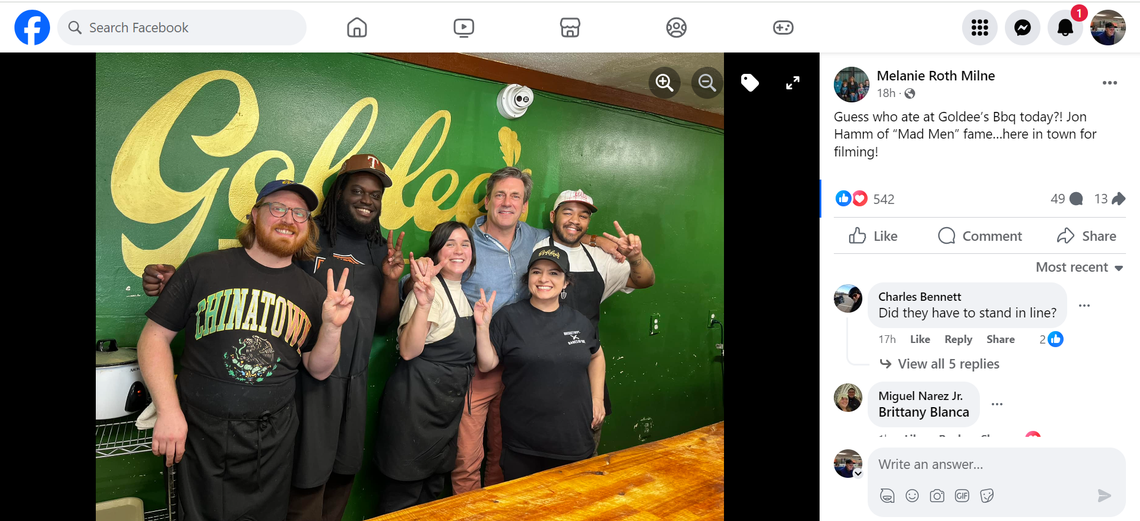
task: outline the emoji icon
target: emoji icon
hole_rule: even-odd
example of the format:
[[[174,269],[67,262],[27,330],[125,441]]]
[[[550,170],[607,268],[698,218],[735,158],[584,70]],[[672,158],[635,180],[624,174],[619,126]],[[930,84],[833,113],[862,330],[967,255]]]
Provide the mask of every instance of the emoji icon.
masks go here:
[[[919,499],[919,495],[918,491],[914,489],[911,489],[906,492],[905,498],[906,496],[907,501],[911,502],[915,502]]]

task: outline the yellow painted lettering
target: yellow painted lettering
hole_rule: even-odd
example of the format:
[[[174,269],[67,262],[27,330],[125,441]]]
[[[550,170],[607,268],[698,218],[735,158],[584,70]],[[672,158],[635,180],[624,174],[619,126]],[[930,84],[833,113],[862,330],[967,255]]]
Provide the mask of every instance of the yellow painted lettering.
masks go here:
[[[200,89],[211,82],[223,80],[232,82],[238,89],[239,103],[235,115],[223,129],[210,136],[192,136],[199,149],[212,157],[226,157],[239,152],[252,140],[258,124],[259,112],[252,87],[245,78],[233,72],[217,70],[202,73],[186,79],[157,101],[136,123],[124,141],[115,159],[111,175],[111,191],[113,203],[124,216],[134,221],[149,224],[168,222],[198,207],[194,217],[173,239],[158,248],[150,250],[139,247],[122,234],[121,245],[124,263],[131,272],[140,277],[146,264],[170,263],[178,266],[186,258],[203,225],[218,189],[229,169],[217,169],[201,187],[190,192],[175,191],[163,182],[159,166],[163,147],[176,120]]]

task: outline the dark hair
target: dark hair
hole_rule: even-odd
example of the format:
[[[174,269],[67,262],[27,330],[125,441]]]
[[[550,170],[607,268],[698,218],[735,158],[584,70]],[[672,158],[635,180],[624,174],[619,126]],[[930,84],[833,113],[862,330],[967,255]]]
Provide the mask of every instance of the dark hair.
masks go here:
[[[493,198],[493,187],[498,181],[510,178],[515,178],[520,180],[524,185],[524,203],[528,202],[532,190],[533,182],[530,175],[523,172],[517,168],[508,166],[500,169],[490,175],[487,181],[486,188],[486,197]]]
[[[456,221],[445,221],[435,226],[429,238],[429,246],[427,252],[424,256],[432,259],[436,264],[440,262],[436,257],[456,229],[463,229],[469,239],[471,246],[471,262],[465,273],[464,281],[474,271],[476,264],[476,252],[475,243],[471,229],[466,224]]]
[[[339,205],[342,200],[342,195],[349,178],[358,173],[338,175],[321,207],[320,215],[313,219],[329,236],[330,245],[335,246],[337,235],[334,230],[338,227]],[[377,216],[369,232],[366,236],[366,240],[378,245],[383,237],[379,222],[379,216]],[[380,191],[384,190],[383,183]],[[370,175],[366,172],[362,173]]]

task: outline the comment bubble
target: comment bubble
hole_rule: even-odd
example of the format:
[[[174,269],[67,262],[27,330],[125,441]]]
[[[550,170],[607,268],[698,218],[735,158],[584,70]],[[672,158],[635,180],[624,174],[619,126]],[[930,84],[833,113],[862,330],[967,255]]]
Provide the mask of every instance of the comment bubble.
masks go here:
[[[864,396],[864,403],[873,424],[884,427],[963,427],[973,425],[977,420],[980,413],[980,394],[975,386],[966,382],[881,382],[874,385],[869,394]]]
[[[868,504],[875,515],[887,517],[1111,517],[1122,513],[1125,505],[1125,462],[1123,453],[1114,448],[880,448],[863,461],[868,475]],[[883,500],[883,490],[907,490],[905,502]]]
[[[873,325],[888,328],[1034,328],[1056,327],[1063,323],[1067,314],[1067,296],[1065,290],[1057,283],[879,283],[863,294],[869,305],[865,305]]]

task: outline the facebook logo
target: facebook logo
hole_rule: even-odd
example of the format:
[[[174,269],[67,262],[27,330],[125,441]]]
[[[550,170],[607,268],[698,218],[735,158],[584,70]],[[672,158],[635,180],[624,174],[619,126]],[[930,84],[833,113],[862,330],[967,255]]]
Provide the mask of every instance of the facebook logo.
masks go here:
[[[35,10],[27,10],[20,14],[15,23],[15,32],[18,39],[26,45],[37,45],[45,41],[50,31],[50,25],[48,19],[42,12]]]

